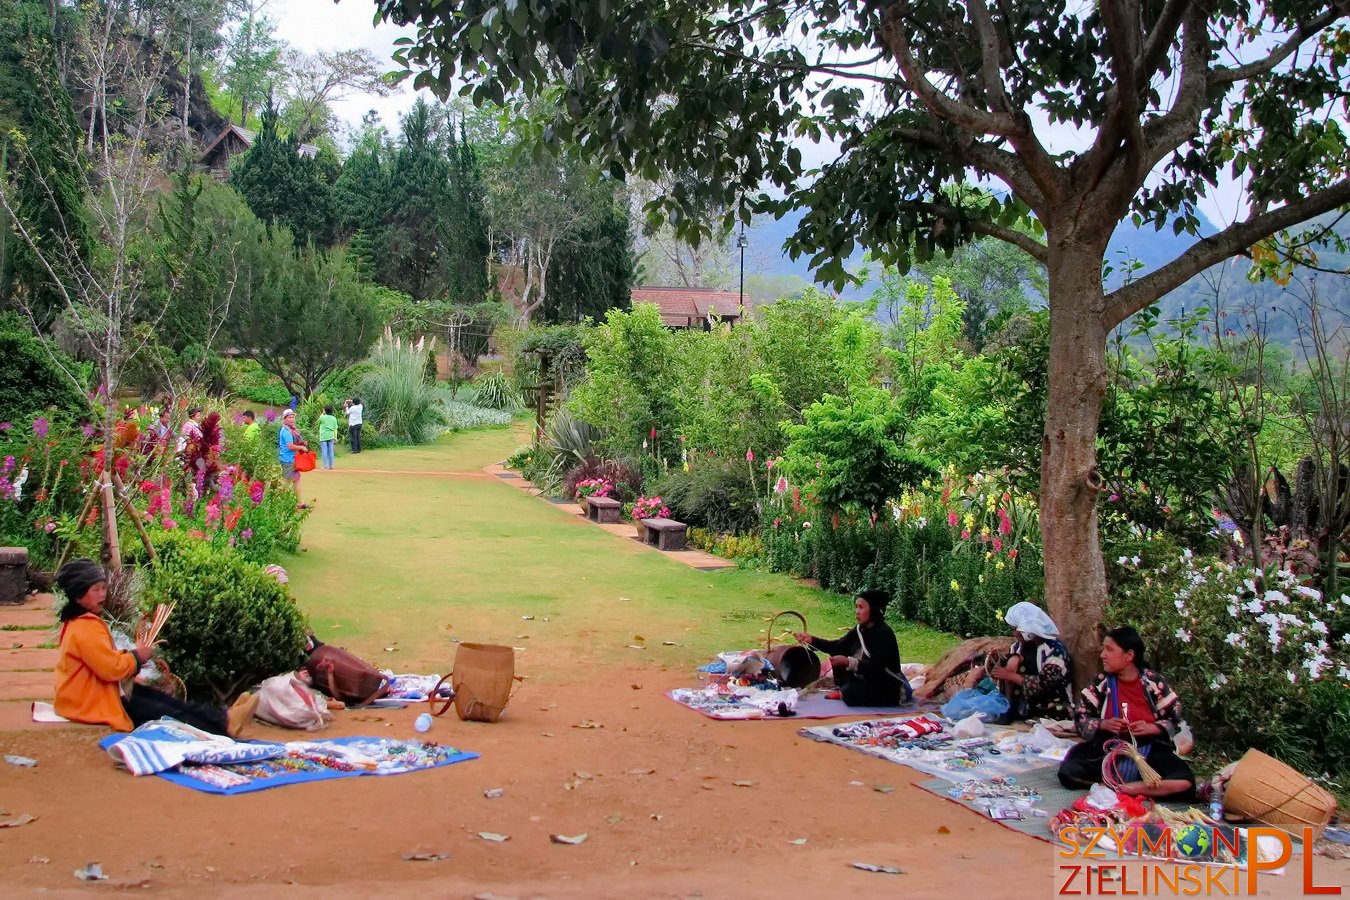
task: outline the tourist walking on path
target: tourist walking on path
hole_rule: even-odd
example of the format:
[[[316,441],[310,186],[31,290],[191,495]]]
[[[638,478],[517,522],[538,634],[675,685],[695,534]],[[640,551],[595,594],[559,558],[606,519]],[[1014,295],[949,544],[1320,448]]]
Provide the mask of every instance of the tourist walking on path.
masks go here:
[[[295,427],[295,411],[287,409],[284,413],[282,419],[282,425],[278,433],[278,458],[282,468],[283,476],[292,483],[298,494],[299,488],[300,474],[295,465],[296,452],[308,449],[299,433]]]
[[[354,397],[345,402],[345,410],[347,418],[351,450],[352,454],[361,453],[361,430],[363,419],[363,407],[359,397]]]
[[[325,405],[323,414],[318,418],[318,436],[321,447],[322,468],[329,470],[334,469],[334,447],[338,424],[331,405]]]

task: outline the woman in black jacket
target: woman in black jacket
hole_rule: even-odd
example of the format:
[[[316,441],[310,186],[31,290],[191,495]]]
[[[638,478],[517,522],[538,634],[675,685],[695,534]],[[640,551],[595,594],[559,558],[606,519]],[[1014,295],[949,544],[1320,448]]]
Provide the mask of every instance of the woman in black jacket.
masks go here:
[[[860,592],[855,601],[856,627],[838,640],[830,640],[799,632],[795,636],[799,642],[830,655],[833,677],[847,706],[899,706],[912,698],[912,690],[902,671],[897,640],[893,631],[884,621],[884,611],[891,598],[889,594],[878,589]]]

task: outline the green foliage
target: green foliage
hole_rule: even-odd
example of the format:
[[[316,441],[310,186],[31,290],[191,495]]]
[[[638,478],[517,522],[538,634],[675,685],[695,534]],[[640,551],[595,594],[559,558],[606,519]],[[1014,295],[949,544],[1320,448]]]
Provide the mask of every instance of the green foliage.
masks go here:
[[[184,535],[161,539],[158,546],[159,562],[150,568],[144,594],[147,608],[162,602],[175,607],[161,634],[165,642],[161,652],[172,671],[184,681],[191,696],[223,704],[243,690],[267,677],[294,669],[302,659],[307,623],[286,589],[256,564]]]
[[[451,399],[442,399],[440,402],[446,430],[453,431],[470,430],[487,427],[500,427],[510,425],[514,418],[509,411],[495,409]]]
[[[394,443],[423,444],[433,440],[445,424],[444,414],[437,402],[437,388],[425,378],[425,342],[408,342],[388,334],[375,345],[368,360],[371,369],[361,381],[359,392],[365,409],[365,418],[373,424],[384,438]]]
[[[565,407],[559,407],[546,423],[544,435],[527,467],[521,471],[545,496],[562,496],[564,487],[563,482],[566,473],[594,456],[599,435],[597,430],[587,423],[572,416]]]
[[[1286,571],[1269,570],[1259,581],[1250,570],[1192,554],[1163,537],[1119,546],[1124,555],[1109,561],[1113,588],[1108,623],[1134,625],[1145,639],[1151,665],[1164,673],[1183,700],[1184,711],[1207,753],[1236,759],[1250,746],[1274,755],[1306,773],[1342,779],[1350,773],[1342,748],[1350,738],[1350,698],[1345,687],[1350,674],[1350,652],[1344,639],[1350,628],[1350,598],[1324,598]]]
[[[544,319],[551,323],[579,322],[589,318],[602,318],[610,308],[625,310],[630,307],[635,267],[628,216],[620,193],[611,187],[611,203],[601,203],[572,230],[569,240],[559,246],[552,256],[546,278],[547,297],[542,311]]]
[[[905,444],[910,419],[889,394],[880,388],[860,387],[848,399],[829,395],[806,409],[805,423],[786,427],[791,441],[784,458],[784,471],[810,487],[825,509],[875,513],[904,489],[916,485],[937,471],[931,462]]]
[[[728,559],[732,559],[744,564],[752,565],[758,562],[765,552],[764,544],[757,534],[722,534],[706,529],[696,527],[688,529],[688,539],[690,544],[695,547]]]
[[[226,362],[226,376],[229,390],[238,396],[252,402],[269,406],[283,407],[289,404],[291,393],[276,375],[263,369],[254,359],[237,359]]]
[[[300,248],[308,244],[328,247],[334,238],[334,217],[330,187],[322,177],[316,160],[300,152],[300,142],[296,137],[282,138],[277,131],[277,112],[270,105],[262,114],[261,129],[249,150],[235,166],[231,178],[231,184],[243,197],[255,215],[272,228],[284,227]]]
[[[755,531],[760,525],[760,492],[752,465],[743,459],[728,459],[716,456],[702,456],[691,459],[687,468],[673,468],[646,488],[646,494],[660,496],[671,510],[674,518],[687,524],[722,533],[746,533]]]
[[[509,378],[500,371],[478,376],[474,381],[477,391],[474,404],[486,408],[511,412],[524,406],[524,401]]]
[[[0,421],[18,421],[50,407],[71,416],[89,413],[89,405],[66,373],[76,373],[80,370],[70,359],[54,347],[33,336],[27,327],[14,316],[0,316]]]
[[[30,0],[21,0],[0,6],[0,187],[13,180],[6,202],[38,246],[65,248],[74,254],[76,265],[88,264],[94,257],[95,241],[84,205],[86,197],[79,153],[80,130],[58,68],[57,23],[52,21],[46,4]],[[16,233],[14,221],[0,204],[0,308],[12,307],[21,297],[40,327],[48,328],[66,305],[63,291],[29,245]],[[52,5],[51,12],[64,20],[65,12]]]

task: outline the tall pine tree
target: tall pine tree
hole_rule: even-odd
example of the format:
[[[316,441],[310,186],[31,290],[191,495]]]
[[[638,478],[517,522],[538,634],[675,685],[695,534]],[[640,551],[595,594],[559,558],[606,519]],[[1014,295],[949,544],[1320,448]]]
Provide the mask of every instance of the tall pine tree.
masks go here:
[[[458,139],[452,129],[447,138],[447,156],[450,168],[450,182],[444,228],[447,299],[455,306],[470,307],[483,303],[490,292],[488,261],[490,250],[489,227],[486,205],[486,190],[477,152],[469,141],[462,119]]]
[[[598,205],[558,247],[551,260],[548,272],[548,289],[543,314],[549,323],[575,323],[589,317],[600,320],[610,308],[627,309],[631,304],[631,291],[635,274],[635,261],[631,240],[630,224],[626,208],[617,195],[610,202]],[[607,186],[602,184],[597,190],[605,190]]]
[[[262,115],[261,128],[252,146],[237,165],[232,176],[232,183],[257,217],[270,225],[284,224],[293,234],[298,245],[310,242],[322,247],[330,246],[334,239],[332,189],[322,177],[317,161],[302,154],[300,142],[293,136],[282,138],[277,130],[278,116],[275,106],[269,102]]]

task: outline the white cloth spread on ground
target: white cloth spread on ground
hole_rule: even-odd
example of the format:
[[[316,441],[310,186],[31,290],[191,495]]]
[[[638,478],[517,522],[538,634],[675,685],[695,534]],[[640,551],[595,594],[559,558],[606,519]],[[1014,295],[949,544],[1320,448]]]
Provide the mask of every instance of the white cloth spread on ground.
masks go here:
[[[209,733],[172,719],[164,718],[138,726],[130,735],[108,748],[109,755],[134,775],[150,775],[169,770],[187,762],[222,765],[276,758],[285,754],[287,748],[283,744],[237,742],[230,738]]]

